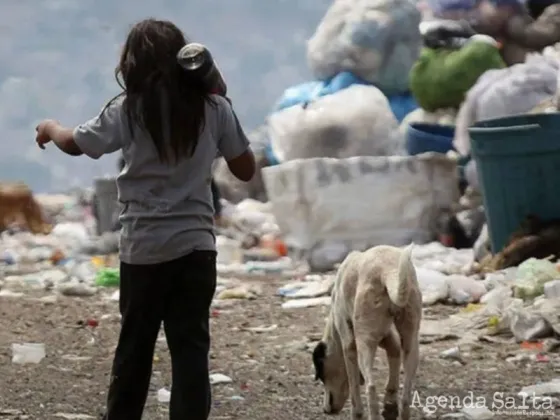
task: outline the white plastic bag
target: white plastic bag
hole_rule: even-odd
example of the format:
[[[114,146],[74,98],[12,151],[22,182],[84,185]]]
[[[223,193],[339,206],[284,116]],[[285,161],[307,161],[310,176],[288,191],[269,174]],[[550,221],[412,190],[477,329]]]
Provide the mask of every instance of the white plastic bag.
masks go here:
[[[458,198],[456,161],[440,154],[430,153],[416,156],[356,157],[345,159],[319,158],[292,161],[264,169],[263,176],[276,220],[285,237],[287,245],[303,250],[309,250],[322,242],[346,242],[350,250],[357,250],[380,244],[404,245],[413,240],[417,243],[426,243],[434,234],[434,221],[442,208],[449,208]]]
[[[486,294],[487,290],[483,282],[469,277],[458,275],[452,275],[448,277],[449,293],[449,297],[452,302],[458,304],[477,303]]]
[[[419,26],[421,15],[414,0],[335,0],[317,28],[315,33],[308,42],[307,58],[311,70],[318,79],[327,79],[346,70],[379,87],[388,95],[408,91],[408,73],[418,56],[421,45]]]
[[[305,107],[298,105],[270,114],[268,121],[272,150],[279,161],[284,162],[295,159],[322,157],[380,156],[404,154],[404,140],[398,132],[398,124],[386,98],[380,90],[372,86],[354,85],[346,89],[318,99]]]
[[[517,64],[511,67],[497,70],[490,70],[482,75],[468,93],[465,102],[461,105],[457,118],[454,146],[461,154],[466,155],[470,153],[470,137],[467,129],[477,121],[527,113],[544,100],[556,94],[559,63],[555,58],[535,53],[528,56],[525,63]]]
[[[416,274],[420,289],[422,293],[422,300],[424,305],[431,305],[446,300],[449,295],[449,289],[448,276],[445,275],[437,271],[423,268],[416,268]]]

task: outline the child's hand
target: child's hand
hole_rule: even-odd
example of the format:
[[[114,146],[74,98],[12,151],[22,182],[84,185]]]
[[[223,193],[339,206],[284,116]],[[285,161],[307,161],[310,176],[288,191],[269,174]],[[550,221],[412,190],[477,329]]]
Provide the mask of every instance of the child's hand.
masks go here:
[[[41,149],[45,149],[45,144],[49,143],[52,139],[51,137],[52,127],[58,125],[58,122],[54,120],[43,120],[36,128],[36,141],[38,145]]]

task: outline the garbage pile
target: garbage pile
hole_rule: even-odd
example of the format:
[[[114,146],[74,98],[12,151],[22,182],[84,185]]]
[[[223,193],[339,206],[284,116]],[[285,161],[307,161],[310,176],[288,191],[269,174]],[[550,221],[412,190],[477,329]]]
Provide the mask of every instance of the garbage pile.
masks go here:
[[[464,207],[458,198],[473,190],[480,192],[476,163],[471,157],[469,127],[482,120],[538,112],[557,112],[560,27],[555,17],[560,9],[552,2],[497,0],[468,1],[442,0],[420,3],[404,0],[391,0],[354,2],[335,0],[308,41],[307,58],[311,72],[316,79],[287,88],[274,105],[265,123],[258,131],[259,178],[247,188],[237,184],[221,171],[219,184],[226,197],[243,196],[268,201],[288,247],[299,250],[314,270],[323,271],[332,268],[348,251],[382,243],[402,245],[410,241],[424,243],[434,240],[461,248],[476,248],[477,261],[488,252],[489,244],[482,202]],[[424,185],[424,179],[433,177],[434,189]],[[422,156],[429,152],[437,153],[437,158]]]
[[[529,259],[517,267],[482,275],[473,272],[473,256],[471,250],[458,250],[445,247],[438,243],[415,246],[412,257],[416,267],[418,280],[422,293],[424,306],[431,306],[440,303],[463,306],[462,311],[446,320],[423,320],[424,334],[435,339],[439,336],[463,338],[481,338],[485,340],[513,340],[519,342],[530,342],[541,339],[560,337],[560,265],[547,260]],[[282,304],[283,309],[295,309],[315,306],[330,305],[330,294],[334,281],[334,275],[308,275],[303,281],[291,282],[280,288],[278,294],[286,299]],[[548,340],[560,348],[560,340]]]

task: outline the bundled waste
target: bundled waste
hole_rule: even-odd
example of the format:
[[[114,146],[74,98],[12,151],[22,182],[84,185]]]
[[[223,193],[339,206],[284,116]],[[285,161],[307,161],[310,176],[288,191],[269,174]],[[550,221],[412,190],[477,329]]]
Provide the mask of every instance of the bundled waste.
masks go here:
[[[419,25],[422,16],[413,0],[335,0],[317,28],[315,33],[308,42],[308,63],[314,75],[319,79],[328,79],[343,71],[350,71],[360,78],[377,86],[387,95],[408,92],[408,72],[417,58],[420,48]]]

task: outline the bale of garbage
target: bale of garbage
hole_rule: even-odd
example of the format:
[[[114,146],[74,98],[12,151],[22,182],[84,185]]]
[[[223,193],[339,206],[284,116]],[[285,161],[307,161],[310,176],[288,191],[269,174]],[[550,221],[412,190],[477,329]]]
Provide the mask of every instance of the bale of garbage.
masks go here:
[[[314,75],[319,79],[328,79],[341,72],[347,70],[378,87],[387,95],[405,92],[408,90],[408,73],[418,56],[421,43],[418,26],[422,16],[413,0],[335,0],[308,42],[307,56],[309,65]]]
[[[425,243],[435,237],[434,222],[442,208],[448,208],[459,199],[456,161],[440,154],[428,153],[416,156],[368,156],[343,159],[321,158],[296,160],[263,169],[263,176],[274,215],[288,246],[307,252],[313,269],[327,269],[344,258],[350,250],[381,244],[402,245],[412,242]]]
[[[377,87],[364,85],[353,85],[341,91],[318,99],[310,103],[306,107],[294,106],[272,114],[268,118],[269,133],[272,151],[280,163],[295,159],[302,159],[320,157],[334,157],[341,158],[366,155],[377,156],[404,154],[403,140],[398,131],[398,124],[385,96]]]

